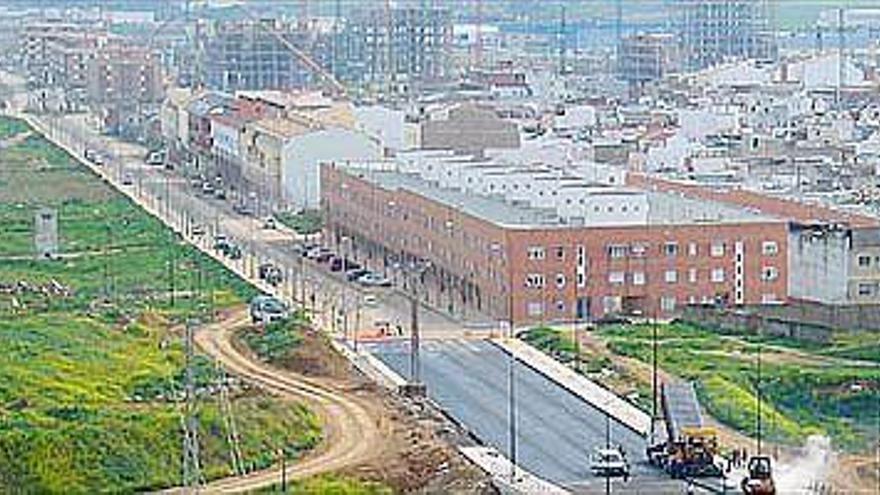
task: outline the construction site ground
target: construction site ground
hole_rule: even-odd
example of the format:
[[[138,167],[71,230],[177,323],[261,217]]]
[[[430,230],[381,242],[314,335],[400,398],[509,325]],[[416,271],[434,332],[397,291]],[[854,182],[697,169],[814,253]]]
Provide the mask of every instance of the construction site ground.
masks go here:
[[[334,426],[339,419],[323,404],[315,404],[329,433],[358,434],[361,444],[367,440],[369,453],[357,462],[349,463],[332,473],[343,477],[382,483],[397,493],[495,493],[485,474],[462,457],[454,446],[471,441],[448,420],[425,401],[404,398],[381,388],[370,382],[352,367],[350,363],[332,349],[325,335],[306,327],[303,331],[303,338],[291,355],[277,364],[283,368],[273,372],[299,378],[327,390],[332,390],[352,401],[370,417],[372,431],[353,432]],[[250,361],[260,361],[241,339],[242,332],[256,331],[240,314],[230,314],[224,319],[225,331],[233,330],[229,342],[238,355]],[[337,437],[334,442],[347,443],[347,439]],[[272,369],[271,364],[259,363],[263,368]],[[322,445],[313,455],[318,455],[326,447]]]
[[[832,454],[828,460],[832,465],[827,467],[827,477],[824,484],[832,493],[849,494],[869,494],[880,493],[878,477],[880,470],[877,457],[869,454],[849,454],[836,452]],[[586,354],[611,358],[618,371],[618,376],[623,377],[612,389],[622,396],[639,385],[650,387],[653,379],[651,366],[637,359],[616,354],[610,350],[604,340],[590,332],[578,332],[579,347]],[[708,425],[716,429],[721,444],[727,449],[744,449],[748,452],[754,452],[756,443],[755,439],[731,428],[719,421],[704,410],[704,418]],[[807,455],[807,447],[796,447],[768,442],[764,443],[765,452],[771,452],[779,463],[793,463]],[[819,359],[797,350],[777,346],[772,349],[781,359],[793,362],[813,362]],[[676,378],[660,368],[658,374],[660,383]]]

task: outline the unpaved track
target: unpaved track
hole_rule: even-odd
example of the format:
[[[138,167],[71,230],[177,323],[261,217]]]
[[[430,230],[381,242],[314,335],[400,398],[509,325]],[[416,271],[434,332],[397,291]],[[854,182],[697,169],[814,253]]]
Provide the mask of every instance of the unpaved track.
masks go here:
[[[248,324],[247,314],[242,312],[211,326],[206,327],[196,333],[195,342],[202,350],[225,366],[228,371],[274,394],[299,401],[307,405],[321,419],[323,439],[320,445],[302,459],[287,465],[287,480],[301,479],[357,466],[382,454],[383,436],[380,431],[380,416],[367,400],[359,398],[355,392],[344,390],[328,383],[273,368],[242,353],[231,344],[234,331]],[[276,467],[238,477],[224,478],[207,484],[203,490],[208,493],[235,493],[267,486],[281,481],[281,467]],[[167,493],[178,492],[178,488]]]

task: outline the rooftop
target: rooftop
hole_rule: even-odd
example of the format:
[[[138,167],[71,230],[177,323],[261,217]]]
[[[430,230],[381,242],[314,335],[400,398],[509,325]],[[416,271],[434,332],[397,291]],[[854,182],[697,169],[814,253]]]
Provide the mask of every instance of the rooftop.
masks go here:
[[[588,224],[571,223],[554,208],[536,208],[525,203],[505,201],[500,195],[482,195],[466,193],[459,189],[442,187],[414,173],[405,173],[394,170],[382,170],[363,168],[348,168],[350,172],[386,190],[403,190],[455,208],[475,217],[502,226],[526,228],[560,228],[592,226]],[[776,217],[758,213],[749,209],[727,205],[722,203],[684,197],[678,194],[582,183],[570,186],[582,188],[585,195],[646,195],[648,209],[647,224],[652,226],[698,224],[724,224],[781,221]],[[629,223],[621,222],[621,225],[633,225]]]

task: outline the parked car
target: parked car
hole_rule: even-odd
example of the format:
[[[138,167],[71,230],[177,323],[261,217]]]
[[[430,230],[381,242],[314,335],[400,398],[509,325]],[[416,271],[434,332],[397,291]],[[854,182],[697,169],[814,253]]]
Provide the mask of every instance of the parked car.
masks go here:
[[[337,256],[333,256],[330,261],[329,266],[330,271],[335,272],[341,271],[343,266],[343,262],[344,262],[343,258]]]
[[[237,260],[242,258],[242,253],[240,247],[234,244],[230,244],[227,250],[226,255],[232,260]]]
[[[323,251],[321,252],[313,258],[317,263],[325,263],[329,262],[333,257],[334,259],[334,254],[328,250],[329,251]]]
[[[103,165],[104,163],[103,159],[99,152],[96,149],[86,148],[83,155],[85,159],[96,165]]]
[[[275,266],[270,263],[263,263],[258,266],[258,278],[262,280],[266,279],[267,273]]]
[[[305,252],[305,257],[309,259],[315,260],[319,257],[328,255],[332,256],[332,252],[327,248],[318,246],[320,247],[315,247]]]
[[[259,278],[274,286],[283,282],[283,273],[281,269],[271,263],[263,263],[258,268],[258,274]]]
[[[217,199],[224,200],[228,197],[227,196],[225,189],[221,187],[222,188],[216,188],[214,193],[214,197]]]
[[[194,236],[199,237],[205,234],[206,230],[205,231],[205,226],[201,224],[195,224],[191,229],[191,234]]]
[[[249,216],[253,214],[253,213],[249,206],[243,203],[236,203],[233,207],[233,212],[242,215]]]
[[[373,294],[365,294],[363,297],[363,304],[364,306],[369,308],[377,306],[378,302],[378,298]]]
[[[261,323],[266,324],[285,319],[288,317],[289,312],[287,306],[281,301],[273,297],[264,295],[254,296],[249,305],[250,315],[253,323]]]
[[[361,277],[369,273],[369,270],[360,267],[352,269],[346,271],[346,279],[349,281],[356,281]]]
[[[370,272],[361,276],[357,281],[360,285],[367,287],[390,287],[392,284],[390,279],[384,277],[378,274]]]
[[[273,217],[269,217],[264,220],[262,227],[264,229],[271,230],[275,230],[277,229],[277,225],[276,221]]]
[[[133,185],[133,178],[131,174],[126,172],[123,176],[122,181],[122,185],[125,186],[129,186]]]
[[[160,166],[164,164],[165,158],[165,152],[162,150],[150,150],[145,158],[145,162],[147,165]]]
[[[214,237],[214,243],[213,248],[218,251],[225,252],[230,246],[228,238],[223,234],[219,234]]]
[[[215,190],[214,185],[209,182],[203,182],[201,186],[201,190],[202,194],[207,195],[213,195]]]

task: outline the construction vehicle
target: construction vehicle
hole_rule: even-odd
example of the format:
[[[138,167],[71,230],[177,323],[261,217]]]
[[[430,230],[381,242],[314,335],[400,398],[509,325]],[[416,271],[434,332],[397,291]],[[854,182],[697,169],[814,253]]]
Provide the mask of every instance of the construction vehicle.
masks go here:
[[[776,495],[776,490],[772,475],[771,459],[767,456],[758,455],[750,458],[748,464],[748,476],[742,480],[741,484],[742,492],[747,495]]]
[[[723,474],[722,465],[719,455],[719,445],[716,432],[713,428],[705,427],[693,385],[688,383],[672,383],[661,386],[661,403],[666,425],[666,439],[648,447],[647,452],[648,461],[661,467],[674,478],[717,477]]]

